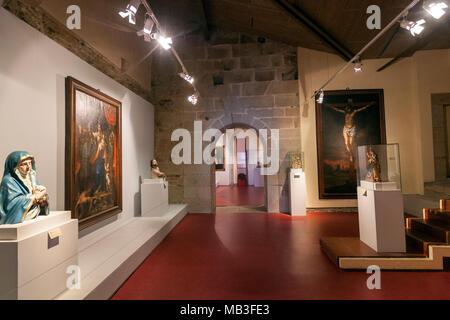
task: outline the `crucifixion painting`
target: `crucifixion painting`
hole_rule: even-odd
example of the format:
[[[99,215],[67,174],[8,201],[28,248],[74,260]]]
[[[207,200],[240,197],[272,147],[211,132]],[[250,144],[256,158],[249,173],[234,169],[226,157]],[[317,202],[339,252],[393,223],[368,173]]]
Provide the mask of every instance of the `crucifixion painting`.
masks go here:
[[[352,90],[324,91],[324,99],[322,103],[316,102],[316,111],[319,189],[319,199],[347,199],[356,198],[356,189],[357,185],[356,174],[357,146],[361,145],[385,143],[384,108],[383,90],[374,89],[370,90]]]
[[[349,157],[349,162],[354,162],[354,142],[357,131],[354,119],[356,114],[365,110],[371,106],[375,105],[375,102],[373,101],[366,105],[361,107],[355,106],[352,99],[348,98],[347,104],[344,108],[340,108],[334,105],[325,103],[324,106],[328,107],[340,113],[344,114],[345,122],[342,133],[344,138],[345,146],[347,152]]]

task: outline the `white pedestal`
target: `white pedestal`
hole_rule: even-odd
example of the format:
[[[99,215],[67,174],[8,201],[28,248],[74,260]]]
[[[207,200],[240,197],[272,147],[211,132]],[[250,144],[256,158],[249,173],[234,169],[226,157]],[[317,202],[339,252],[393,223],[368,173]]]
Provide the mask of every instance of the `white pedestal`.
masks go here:
[[[40,216],[35,219],[18,224],[0,225],[0,299],[51,299],[67,289],[66,282],[70,275],[65,272],[69,266],[78,264],[78,221],[71,218],[71,211],[51,211],[49,216]],[[55,234],[60,236],[52,238]]]
[[[141,217],[160,217],[168,212],[169,208],[168,199],[168,183],[162,179],[145,179],[141,185]]]
[[[290,186],[289,190],[290,202],[290,209],[291,215],[296,216],[306,216],[306,191],[305,174],[302,169],[290,169]]]
[[[360,181],[360,186],[365,189],[370,190],[384,191],[388,191],[399,190],[399,189],[396,182],[371,182],[363,180]]]
[[[358,198],[358,206],[359,224],[360,240],[376,251],[379,252],[406,252],[405,227],[403,204],[403,197],[401,191],[384,191],[370,190],[359,187],[357,188]]]
[[[264,177],[265,176],[261,175],[261,169],[259,168],[255,168],[254,171],[254,186],[257,187],[264,187]]]

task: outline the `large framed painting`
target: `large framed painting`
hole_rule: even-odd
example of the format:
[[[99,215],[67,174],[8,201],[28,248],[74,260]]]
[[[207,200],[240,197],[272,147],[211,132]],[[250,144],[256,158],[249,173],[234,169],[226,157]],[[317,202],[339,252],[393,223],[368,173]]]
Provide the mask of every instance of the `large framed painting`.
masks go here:
[[[357,186],[356,173],[356,156],[357,146],[361,145],[385,143],[384,93],[382,89],[372,89],[368,90],[350,90],[324,91],[324,98],[322,103],[316,102],[317,145],[318,159],[319,199],[353,199],[357,197],[356,190]]]
[[[122,170],[121,137],[121,103],[99,91],[71,77],[66,77],[66,156],[65,179],[65,204],[66,210],[72,210],[72,217],[79,220],[79,230],[83,229],[122,211]]]

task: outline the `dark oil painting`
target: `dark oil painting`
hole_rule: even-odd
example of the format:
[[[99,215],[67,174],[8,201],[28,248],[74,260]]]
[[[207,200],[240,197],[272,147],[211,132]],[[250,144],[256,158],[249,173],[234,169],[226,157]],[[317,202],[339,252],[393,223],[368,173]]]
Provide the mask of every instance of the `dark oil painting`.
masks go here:
[[[66,80],[67,101],[66,117],[66,209],[72,211],[72,217],[78,219],[80,230],[118,213],[122,211],[121,148],[121,103],[114,99],[68,76]]]
[[[350,90],[324,91],[324,98],[322,103],[316,102],[317,143],[318,153],[319,199],[355,199],[357,186],[356,173],[357,146],[362,145],[385,143],[384,95],[382,89],[370,89],[368,90]]]

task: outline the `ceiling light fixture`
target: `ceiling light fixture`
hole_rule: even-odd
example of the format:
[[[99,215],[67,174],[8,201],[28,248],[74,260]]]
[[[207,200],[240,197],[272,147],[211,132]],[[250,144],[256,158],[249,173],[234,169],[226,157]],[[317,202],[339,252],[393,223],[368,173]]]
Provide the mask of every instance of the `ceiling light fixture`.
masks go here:
[[[144,36],[144,40],[147,42],[151,42],[152,39],[151,36],[152,31],[155,24],[151,17],[149,16],[147,16],[145,21],[144,28],[136,33],[139,36]]]
[[[318,94],[318,97],[316,101],[321,104],[322,103],[323,103],[324,98],[324,94],[323,90],[320,90],[320,94]],[[316,95],[317,97],[317,92]]]
[[[352,63],[354,64],[353,68],[354,66],[354,70],[357,74],[357,72],[361,72],[362,70],[362,66],[361,59],[359,57]]]
[[[200,93],[196,92],[194,94],[188,97],[188,100],[191,104],[196,105],[198,102],[199,94]]]
[[[157,40],[160,45],[166,50],[168,50],[170,49],[172,44],[173,44],[172,40],[170,37],[166,37],[162,35],[159,33],[153,33],[152,35],[151,33],[151,38]]]
[[[123,18],[129,17],[129,23],[132,24],[136,24],[136,18],[135,16],[141,4],[141,0],[131,0],[129,4],[127,5],[126,10],[127,11],[123,11],[119,12],[119,15]]]
[[[424,1],[423,8],[431,15],[436,19],[440,19],[446,12],[447,11],[443,10],[448,8],[448,5],[444,2],[446,1],[439,1],[427,0],[429,1]]]
[[[188,74],[183,72],[178,74],[180,75],[179,76],[183,79],[190,83],[191,84],[193,84],[194,80],[194,78]]]
[[[405,29],[410,31],[410,33],[414,36],[418,35],[423,32],[423,30],[426,28],[422,25],[426,23],[427,22],[423,19],[421,19],[415,22],[411,21],[408,21],[405,16],[401,22],[400,21],[400,26]]]

